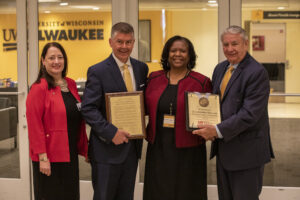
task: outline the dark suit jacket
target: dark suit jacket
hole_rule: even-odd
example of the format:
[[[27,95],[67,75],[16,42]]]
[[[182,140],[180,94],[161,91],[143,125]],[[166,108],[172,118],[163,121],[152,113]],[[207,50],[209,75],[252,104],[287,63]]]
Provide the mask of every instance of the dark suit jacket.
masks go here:
[[[110,55],[107,59],[90,67],[87,74],[87,80],[83,97],[82,108],[81,107],[82,113],[87,123],[91,126],[91,130],[89,144],[89,156],[91,160],[99,163],[116,164],[122,163],[126,159],[130,145],[128,144],[114,145],[112,139],[117,131],[117,127],[110,123],[106,120],[105,93],[122,92],[126,92],[127,90],[121,73],[119,68],[112,55]],[[136,90],[143,90],[145,86],[148,72],[148,67],[146,64],[132,58],[129,59],[132,65],[136,84]],[[142,140],[131,141],[137,145],[138,157],[140,157],[142,145]]]
[[[268,100],[270,88],[269,84],[269,80],[267,72],[262,65],[257,62],[254,58],[247,53],[245,57],[240,63],[232,75],[230,80],[224,93],[224,97],[220,101],[222,122],[217,125],[224,138],[215,140],[212,145],[211,158],[218,155],[220,161],[224,168],[228,170],[242,170],[260,166],[270,161],[271,157],[274,157],[270,137],[270,133],[268,113]],[[229,63],[228,61],[224,61],[216,66],[214,71],[212,80],[213,88],[213,93],[218,94],[220,93],[220,84]]]

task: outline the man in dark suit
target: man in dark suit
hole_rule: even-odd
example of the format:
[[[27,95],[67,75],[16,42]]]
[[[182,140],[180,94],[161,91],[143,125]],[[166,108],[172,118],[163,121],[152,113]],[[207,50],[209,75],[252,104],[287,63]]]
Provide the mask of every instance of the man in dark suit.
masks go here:
[[[221,37],[224,55],[226,56],[227,60],[217,65],[214,71],[212,80],[213,86],[213,93],[220,94],[221,118],[221,122],[215,126],[211,125],[199,125],[199,129],[192,132],[203,137],[207,140],[212,140],[211,158],[217,156],[217,172],[218,192],[220,200],[258,200],[262,189],[262,185],[264,165],[269,162],[274,157],[270,137],[268,110],[268,100],[270,88],[268,75],[264,67],[248,54],[248,39],[246,33],[241,27],[235,26],[231,26],[224,31]]]
[[[113,25],[109,42],[112,49],[112,54],[105,60],[90,67],[87,74],[87,80],[83,97],[82,108],[82,113],[86,121],[91,127],[89,146],[89,156],[92,168],[92,182],[94,190],[94,200],[133,200],[135,182],[138,160],[141,156],[142,140],[129,140],[130,133],[120,129],[107,121],[106,116],[105,97],[105,93],[121,92],[143,90],[145,86],[148,72],[148,65],[130,57],[135,42],[133,27],[129,24],[121,22]]]

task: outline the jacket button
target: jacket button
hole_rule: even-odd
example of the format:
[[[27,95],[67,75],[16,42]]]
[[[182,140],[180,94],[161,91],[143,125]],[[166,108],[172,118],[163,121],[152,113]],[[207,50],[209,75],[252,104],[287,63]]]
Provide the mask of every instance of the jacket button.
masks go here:
[[[46,137],[49,137],[51,135],[47,134],[46,133]]]

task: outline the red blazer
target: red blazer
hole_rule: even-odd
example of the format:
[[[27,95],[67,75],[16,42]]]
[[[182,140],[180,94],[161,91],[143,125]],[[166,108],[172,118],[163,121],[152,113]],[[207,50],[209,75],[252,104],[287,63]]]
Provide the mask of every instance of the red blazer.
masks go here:
[[[30,152],[30,156],[33,161],[39,161],[38,153],[47,153],[47,156],[51,162],[70,162],[70,158],[68,138],[66,110],[61,93],[60,87],[48,90],[48,85],[45,79],[42,78],[40,83],[36,83],[32,85],[26,100],[26,112],[28,128]],[[77,148],[80,155],[87,157],[88,144],[84,120],[82,120],[78,137]],[[69,89],[78,102],[81,102],[77,89],[75,81],[66,77]]]
[[[207,93],[211,93],[212,87],[210,79],[203,75],[197,72],[191,71],[185,78],[179,81],[178,85],[177,100],[177,104],[175,120],[175,140],[177,148],[187,147],[191,147],[199,145],[205,143],[204,139],[196,135],[194,135],[190,132],[186,130],[185,110],[184,95],[184,91]],[[157,106],[160,98],[169,83],[169,81],[164,71],[158,71],[150,74],[145,94],[146,108],[149,115],[149,123],[147,129],[147,141],[153,144],[155,140],[156,126],[156,118]]]

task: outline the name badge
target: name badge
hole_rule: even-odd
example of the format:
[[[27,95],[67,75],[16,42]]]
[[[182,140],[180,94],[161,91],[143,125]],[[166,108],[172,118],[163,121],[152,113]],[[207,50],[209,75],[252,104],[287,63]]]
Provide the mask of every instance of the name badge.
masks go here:
[[[81,111],[81,102],[77,103],[76,104],[76,105],[78,109],[78,111]]]
[[[164,117],[163,123],[163,127],[170,128],[174,128],[175,122],[175,116],[173,115],[169,115],[165,114]]]

